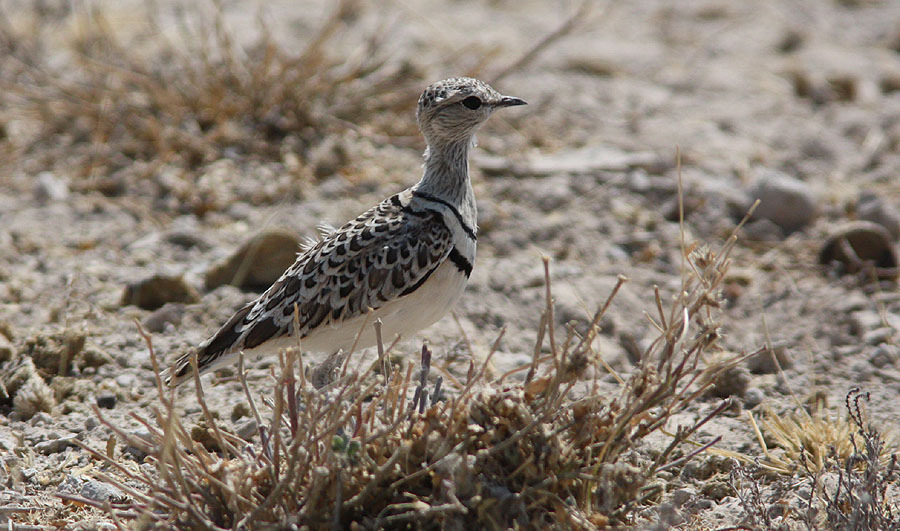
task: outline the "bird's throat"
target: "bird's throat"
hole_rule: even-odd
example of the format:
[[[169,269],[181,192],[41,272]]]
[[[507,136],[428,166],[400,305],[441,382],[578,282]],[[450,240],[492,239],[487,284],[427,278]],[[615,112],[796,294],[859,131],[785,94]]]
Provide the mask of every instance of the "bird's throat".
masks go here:
[[[467,138],[460,141],[429,146],[425,153],[424,175],[419,185],[418,189],[444,199],[455,204],[460,204],[471,195],[471,185],[469,181],[468,166],[468,154],[471,140]]]

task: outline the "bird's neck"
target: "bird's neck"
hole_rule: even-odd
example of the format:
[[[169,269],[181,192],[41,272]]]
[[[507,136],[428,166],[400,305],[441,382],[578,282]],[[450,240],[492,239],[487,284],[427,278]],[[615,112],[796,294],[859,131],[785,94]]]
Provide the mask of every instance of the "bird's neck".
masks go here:
[[[425,154],[424,175],[417,186],[417,190],[440,198],[458,207],[466,206],[469,201],[474,211],[474,196],[468,172],[468,153],[472,140],[468,138],[459,141],[437,144],[429,144]]]

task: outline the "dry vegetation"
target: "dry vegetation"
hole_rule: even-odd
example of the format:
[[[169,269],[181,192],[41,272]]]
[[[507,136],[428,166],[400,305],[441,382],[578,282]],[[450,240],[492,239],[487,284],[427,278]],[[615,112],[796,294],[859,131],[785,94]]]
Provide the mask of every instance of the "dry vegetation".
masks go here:
[[[766,430],[784,451],[783,457],[772,457],[759,436],[766,455],[766,459],[733,468],[731,483],[742,505],[750,529],[790,529],[789,519],[796,519],[809,530],[831,529],[850,530],[900,530],[900,508],[897,503],[900,474],[896,444],[887,439],[886,435],[865,419],[864,406],[870,396],[856,388],[848,392],[845,403],[848,418],[835,421],[828,419],[820,411],[810,414],[805,411],[782,418],[771,412],[767,413]],[[783,494],[800,484],[807,490],[802,505],[794,510],[783,495],[775,499],[765,499],[759,488],[761,476],[773,472],[785,475],[787,479],[781,480],[779,489]]]
[[[352,0],[341,0],[300,51],[287,51],[273,40],[273,34],[261,17],[255,41],[246,45],[225,22],[221,4],[186,7],[173,15],[178,32],[170,38],[158,18],[167,14],[148,8],[147,25],[122,28],[102,9],[81,8],[73,14],[63,13],[58,19],[34,6],[31,13],[0,17],[1,106],[15,111],[5,118],[27,121],[35,130],[11,149],[11,159],[27,157],[40,168],[67,168],[83,180],[75,187],[116,196],[134,188],[164,165],[190,172],[223,158],[284,162],[303,177],[315,176],[306,161],[311,151],[334,132],[364,127],[368,134],[411,135],[411,121],[395,119],[398,110],[406,111],[422,86],[421,71],[407,59],[390,57],[377,33],[357,27],[359,6]],[[196,214],[209,207],[194,197],[181,197],[181,204],[191,205]],[[356,35],[355,47],[339,44],[347,35]],[[156,190],[160,195],[178,190]]]
[[[174,406],[173,392],[159,384],[160,407],[152,420],[139,419],[150,431],[150,440],[141,440],[109,423],[117,436],[147,448],[153,473],[103,452],[89,451],[106,466],[100,476],[133,497],[121,507],[105,507],[115,519],[137,518],[146,525],[215,529],[291,525],[344,527],[354,522],[368,529],[410,523],[420,527],[459,526],[498,529],[512,526],[594,528],[628,522],[636,510],[659,499],[664,487],[654,481],[660,471],[679,467],[716,441],[684,455],[676,450],[703,425],[725,408],[724,404],[694,424],[679,428],[668,447],[651,455],[637,450],[643,440],[709,390],[718,375],[741,359],[736,356],[707,365],[703,360],[717,347],[719,287],[726,271],[733,238],[719,253],[699,248],[687,254],[683,293],[666,312],[657,292],[655,296],[659,337],[642,355],[639,368],[622,382],[618,395],[607,399],[596,392],[596,378],[605,373],[600,354],[592,348],[599,322],[613,301],[618,286],[582,334],[570,328],[565,338],[555,338],[549,272],[544,309],[532,363],[521,368],[524,379],[508,374],[489,380],[484,367],[471,364],[465,379],[457,380],[447,371],[435,379],[431,374],[431,352],[423,346],[421,365],[389,368],[390,349],[379,348],[380,358],[365,371],[350,370],[353,354],[305,371],[302,356],[289,349],[281,358],[280,370],[273,372],[272,400],[260,407],[238,371],[260,431],[253,445],[221,428],[205,403],[199,378],[195,378],[196,396],[203,410],[202,429],[188,427]]]

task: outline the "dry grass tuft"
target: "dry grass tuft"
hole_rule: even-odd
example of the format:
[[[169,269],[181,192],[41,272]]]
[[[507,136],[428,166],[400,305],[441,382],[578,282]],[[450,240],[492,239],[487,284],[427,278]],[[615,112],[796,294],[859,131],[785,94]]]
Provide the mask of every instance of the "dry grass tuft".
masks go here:
[[[883,434],[865,419],[863,407],[870,395],[853,388],[845,398],[849,421],[831,421],[819,412],[781,417],[769,412],[763,426],[784,450],[784,457],[772,455],[761,441],[767,457],[755,463],[736,466],[732,472],[731,483],[741,503],[749,529],[789,529],[789,519],[800,520],[808,530],[833,529],[868,531],[873,530],[900,529],[900,471],[896,444],[888,442]],[[780,474],[772,485],[773,495],[763,493],[761,476],[772,471]],[[785,492],[802,491],[800,507],[794,509],[786,500]]]
[[[31,157],[39,169],[61,168],[77,177],[93,177],[89,184],[107,193],[121,193],[121,182],[109,177],[142,161],[147,175],[164,163],[191,170],[224,157],[281,161],[296,154],[302,164],[307,154],[333,132],[360,126],[391,134],[412,132],[397,130],[398,124],[412,125],[410,120],[393,120],[399,110],[407,112],[421,85],[421,74],[407,59],[390,59],[381,37],[359,26],[361,5],[353,0],[340,0],[329,17],[307,36],[305,46],[294,53],[275,41],[268,25],[259,17],[256,40],[242,45],[240,35],[226,24],[222,4],[215,2],[205,9],[191,3],[172,14],[149,12],[146,25],[111,15],[101,8],[75,7],[73,12],[53,15],[34,7],[31,13],[1,18],[0,29],[0,106],[9,110],[6,120],[24,120],[36,128],[12,158]],[[158,16],[174,16],[178,32],[170,38],[159,21]]]
[[[258,442],[249,443],[223,430],[210,412],[196,376],[196,398],[203,412],[203,429],[190,428],[175,406],[173,393],[158,383],[160,406],[152,420],[139,419],[150,432],[149,457],[152,469],[125,466],[103,452],[89,450],[109,471],[99,478],[118,486],[133,499],[123,507],[106,507],[114,518],[137,518],[150,527],[251,528],[265,526],[347,527],[354,523],[366,528],[455,525],[489,528],[557,526],[590,530],[628,521],[636,510],[658,499],[662,487],[654,480],[658,472],[680,466],[714,442],[677,458],[675,450],[726,405],[690,426],[678,428],[671,444],[648,455],[637,449],[643,439],[665,427],[671,416],[692,405],[736,359],[704,366],[704,354],[715,348],[718,336],[719,285],[727,269],[732,240],[718,253],[700,247],[687,254],[683,291],[665,312],[658,290],[653,295],[660,333],[615,397],[603,397],[596,390],[603,365],[593,346],[599,323],[625,279],[621,279],[582,337],[571,327],[563,338],[556,336],[549,274],[534,359],[520,370],[491,381],[485,369],[492,353],[480,367],[471,362],[465,378],[431,375],[431,351],[423,346],[420,367],[389,368],[390,348],[365,370],[353,371],[348,356],[329,370],[315,387],[309,379],[303,361],[293,348],[283,353],[265,409],[257,404],[243,377],[243,363],[238,373],[258,429]],[[107,423],[119,439],[130,442],[135,436]],[[593,368],[593,378],[585,378],[587,368]]]

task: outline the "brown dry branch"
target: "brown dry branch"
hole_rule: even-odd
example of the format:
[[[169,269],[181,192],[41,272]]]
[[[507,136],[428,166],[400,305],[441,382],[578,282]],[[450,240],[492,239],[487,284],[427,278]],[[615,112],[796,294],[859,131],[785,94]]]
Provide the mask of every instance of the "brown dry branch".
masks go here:
[[[667,313],[658,292],[652,295],[661,331],[617,395],[606,399],[595,392],[597,374],[603,370],[593,346],[601,319],[624,280],[623,276],[582,335],[570,327],[562,338],[551,328],[553,307],[549,276],[539,338],[534,360],[522,368],[529,376],[517,382],[508,374],[494,380],[487,369],[494,347],[480,367],[471,362],[465,378],[443,379],[430,374],[431,350],[424,347],[418,371],[409,363],[405,370],[380,371],[380,360],[361,371],[332,369],[328,383],[317,390],[298,368],[304,358],[293,348],[281,354],[265,408],[257,408],[241,363],[238,375],[257,422],[258,439],[243,441],[216,423],[196,377],[195,394],[201,409],[201,430],[191,429],[177,410],[172,392],[159,385],[159,406],[152,421],[142,420],[151,435],[145,442],[103,420],[119,440],[146,446],[157,477],[120,463],[104,452],[90,451],[108,467],[104,477],[132,497],[131,505],[110,508],[119,519],[136,518],[150,527],[249,528],[272,526],[346,527],[354,523],[366,529],[412,522],[425,527],[454,524],[493,528],[552,525],[588,529],[627,521],[637,508],[659,499],[660,486],[653,481],[659,471],[680,466],[707,446],[678,458],[675,450],[725,406],[687,427],[678,428],[670,446],[648,456],[637,449],[640,442],[698,399],[734,359],[705,365],[702,359],[718,339],[718,287],[728,266],[729,241],[718,254],[702,247],[688,253],[684,292],[675,296]],[[156,372],[159,368],[149,338],[145,337]],[[592,368],[594,383],[585,376]],[[387,357],[379,346],[379,360]]]

